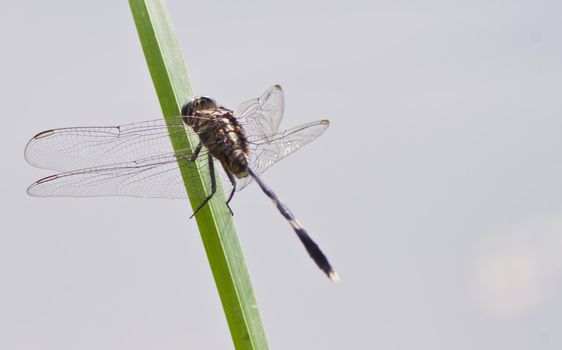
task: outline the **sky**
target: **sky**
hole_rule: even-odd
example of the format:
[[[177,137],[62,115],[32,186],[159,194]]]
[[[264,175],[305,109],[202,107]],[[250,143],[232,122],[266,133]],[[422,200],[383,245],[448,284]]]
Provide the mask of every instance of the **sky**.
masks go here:
[[[239,1],[167,1],[195,94],[214,96],[223,105],[233,107],[278,83],[284,87],[286,106],[282,129],[320,119],[331,119],[326,134],[266,172],[262,178],[279,194],[328,255],[342,281],[332,284],[313,264],[287,224],[255,184],[237,194],[233,202],[234,217],[270,346],[274,349],[561,349],[562,281],[562,103],[557,92],[562,90],[562,23],[559,19],[562,5],[555,1]],[[31,198],[24,192],[29,184],[52,173],[31,167],[23,158],[24,145],[36,132],[57,127],[119,124],[159,118],[161,114],[127,2],[103,0],[94,2],[56,1],[22,1],[6,4],[0,16],[2,119],[5,126],[0,154],[4,162],[0,195],[0,349],[230,349],[232,343],[197,229],[187,201],[117,197],[95,198]]]

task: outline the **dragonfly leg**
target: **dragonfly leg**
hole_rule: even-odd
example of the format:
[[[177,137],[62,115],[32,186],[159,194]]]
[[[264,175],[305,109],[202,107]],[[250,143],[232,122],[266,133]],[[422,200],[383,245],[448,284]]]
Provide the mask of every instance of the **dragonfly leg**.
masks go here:
[[[195,149],[193,153],[190,157],[185,156],[187,155],[180,154],[178,157],[186,161],[186,162],[193,163],[197,158],[202,148],[202,144],[201,141]]]
[[[227,206],[232,216],[234,216],[234,214],[232,210],[229,205],[229,204],[233,197],[235,193],[236,189],[236,181],[233,175],[229,172],[225,170],[226,173],[232,186],[232,190],[226,202],[226,206]]]
[[[202,142],[199,142],[199,143],[196,147],[192,155],[189,160],[190,162],[194,162],[197,158],[202,148]]]
[[[211,180],[211,192],[203,201],[197,208],[191,216],[190,219],[194,217],[199,211],[202,208],[206,205],[209,200],[213,197],[216,192],[216,187],[217,189],[216,182],[214,164],[212,156],[209,154],[206,156],[208,157],[209,167],[209,173]]]

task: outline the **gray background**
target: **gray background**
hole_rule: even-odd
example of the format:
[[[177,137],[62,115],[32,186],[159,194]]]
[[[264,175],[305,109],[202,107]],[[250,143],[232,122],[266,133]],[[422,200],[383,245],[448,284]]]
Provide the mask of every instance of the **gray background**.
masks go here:
[[[258,95],[275,82],[284,85],[287,105],[284,127],[322,118],[332,119],[331,127],[324,136],[267,172],[264,179],[281,195],[329,255],[343,281],[333,285],[316,269],[284,220],[255,185],[235,197],[235,219],[272,349],[561,349],[562,208],[561,115],[562,8],[559,1],[365,1],[329,2],[281,1],[270,2],[168,1],[196,94],[211,94],[228,107]],[[37,131],[60,126],[106,125],[158,118],[160,112],[126,1],[19,1],[4,5],[0,14],[2,147],[0,262],[0,349],[223,349],[233,347],[195,223],[186,219],[192,211],[184,201],[119,198],[73,199],[39,199],[26,196],[26,185],[50,173],[30,167],[23,159],[23,146]]]

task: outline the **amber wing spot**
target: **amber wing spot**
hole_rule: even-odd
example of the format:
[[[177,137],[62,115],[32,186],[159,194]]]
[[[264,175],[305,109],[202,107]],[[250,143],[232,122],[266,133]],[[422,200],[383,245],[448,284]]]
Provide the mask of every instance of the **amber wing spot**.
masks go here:
[[[53,130],[48,130],[46,131],[40,132],[40,133],[33,137],[33,139],[39,139],[53,135],[56,132]]]
[[[59,175],[53,175],[46,177],[39,180],[34,183],[28,187],[27,192],[29,194],[33,196],[42,196],[40,195],[34,194],[33,191],[34,187],[35,187],[43,183],[51,181],[59,178]]]
[[[60,176],[56,175],[51,175],[53,176],[49,176],[41,179],[36,182],[36,184],[38,184],[50,181],[58,178]]]

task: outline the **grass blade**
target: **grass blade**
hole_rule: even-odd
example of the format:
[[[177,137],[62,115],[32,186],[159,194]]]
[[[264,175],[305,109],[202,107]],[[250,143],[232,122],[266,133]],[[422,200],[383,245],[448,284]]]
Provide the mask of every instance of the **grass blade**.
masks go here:
[[[197,214],[196,219],[234,343],[236,349],[267,349],[268,345],[251,283],[242,252],[231,217],[224,204],[225,196],[221,189],[208,204]],[[180,115],[181,107],[193,93],[164,0],[129,0],[130,6],[157,95],[165,118]],[[209,182],[204,178],[205,174],[199,173],[196,167],[181,166],[183,179],[191,179],[185,186],[189,195],[189,188],[198,191],[204,188],[208,191],[205,185]],[[197,141],[189,139],[187,135],[179,135],[175,133],[171,139],[174,149],[178,150],[194,146]],[[198,203],[190,197],[191,204],[194,209]],[[194,181],[193,173],[199,174]]]

